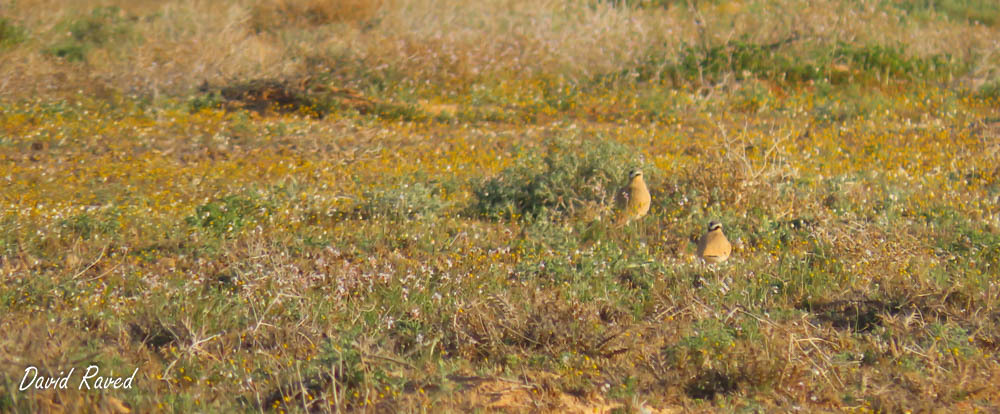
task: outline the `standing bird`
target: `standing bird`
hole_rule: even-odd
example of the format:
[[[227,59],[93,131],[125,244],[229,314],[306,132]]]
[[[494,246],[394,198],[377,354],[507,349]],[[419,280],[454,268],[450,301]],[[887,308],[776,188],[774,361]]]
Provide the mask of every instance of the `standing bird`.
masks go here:
[[[616,204],[619,210],[618,217],[616,221],[619,226],[627,225],[630,221],[638,219],[642,217],[648,213],[650,207],[651,197],[643,177],[642,170],[635,169],[629,172],[629,184],[623,188],[617,193],[616,200]]]
[[[732,246],[723,233],[722,224],[716,221],[711,221],[708,226],[708,231],[700,240],[698,244],[697,255],[708,263],[720,263],[728,259],[732,251]]]

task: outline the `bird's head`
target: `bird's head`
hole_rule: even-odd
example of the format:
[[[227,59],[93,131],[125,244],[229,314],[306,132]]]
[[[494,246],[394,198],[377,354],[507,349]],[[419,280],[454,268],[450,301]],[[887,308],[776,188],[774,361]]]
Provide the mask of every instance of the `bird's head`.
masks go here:
[[[709,222],[708,227],[708,231],[710,232],[718,230],[722,231],[722,223],[713,220]]]

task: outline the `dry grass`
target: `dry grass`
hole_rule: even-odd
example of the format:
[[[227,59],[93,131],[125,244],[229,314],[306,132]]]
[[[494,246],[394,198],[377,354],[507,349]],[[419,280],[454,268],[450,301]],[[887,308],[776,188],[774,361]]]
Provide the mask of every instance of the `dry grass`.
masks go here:
[[[219,3],[189,1],[165,2],[74,2],[73,7],[58,7],[51,2],[25,1],[8,5],[5,15],[30,31],[30,38],[13,49],[0,77],[7,79],[0,91],[9,96],[29,96],[48,91],[63,92],[99,86],[124,93],[188,93],[204,81],[311,75],[318,72],[339,75],[338,81],[370,86],[370,82],[402,82],[410,87],[428,82],[464,89],[485,79],[530,78],[544,74],[580,81],[610,73],[628,72],[657,50],[675,54],[682,44],[708,46],[743,38],[763,45],[795,37],[787,47],[800,57],[842,41],[854,44],[908,45],[908,51],[922,57],[947,53],[974,66],[969,79],[976,84],[993,78],[997,51],[991,27],[964,24],[943,19],[913,19],[884,2],[717,2],[698,7],[640,8],[614,7],[612,2],[521,1],[455,2],[396,0],[389,2],[287,1]],[[66,37],[66,23],[88,15],[95,7],[120,7],[123,26],[139,40],[102,45],[87,52],[85,64],[72,64],[43,55],[44,49]]]
[[[251,27],[258,32],[268,30],[278,30],[285,27],[314,27],[327,25],[335,23],[366,24],[368,20],[375,18],[382,5],[383,1],[341,0],[275,0],[256,4],[252,7],[250,23]]]

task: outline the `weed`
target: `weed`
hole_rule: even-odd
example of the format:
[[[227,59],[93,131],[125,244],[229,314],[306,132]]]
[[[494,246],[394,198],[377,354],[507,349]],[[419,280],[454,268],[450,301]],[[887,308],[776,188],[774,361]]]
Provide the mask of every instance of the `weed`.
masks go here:
[[[255,4],[251,12],[250,25],[257,32],[282,29],[289,26],[297,26],[312,27],[338,23],[354,23],[365,24],[370,20],[376,18],[378,11],[384,1],[340,0],[328,1],[306,0],[269,0]]]
[[[928,329],[928,340],[934,348],[942,349],[939,352],[947,353],[955,357],[971,357],[976,353],[975,348],[970,345],[970,338],[969,334],[965,329],[950,323],[932,323]]]
[[[975,92],[974,97],[984,100],[990,100],[994,102],[1000,101],[1000,80],[993,80],[993,81],[985,83],[978,88]]]
[[[801,42],[797,34],[768,44],[754,43],[747,36],[721,44],[700,45],[684,44],[676,52],[662,47],[653,48],[646,59],[624,73],[609,77],[654,82],[668,81],[674,85],[694,84],[703,86],[718,84],[729,78],[739,81],[751,79],[763,79],[793,84],[821,81],[843,83],[849,79],[843,75],[853,70],[859,70],[857,77],[868,79],[901,79],[906,80],[943,78],[960,70],[960,65],[949,54],[940,54],[925,58],[908,56],[902,47],[875,45],[857,46],[842,42],[829,46],[810,42],[801,47],[805,52],[789,48],[791,44]]]
[[[127,16],[122,9],[114,6],[94,8],[90,15],[76,19],[64,21],[58,26],[60,30],[68,34],[68,38],[61,40],[45,49],[45,53],[71,61],[86,61],[86,56],[90,49],[104,47],[115,41],[133,38],[131,27],[132,18]]]
[[[436,216],[447,207],[448,203],[440,197],[441,189],[433,185],[417,182],[411,183],[405,183],[385,188],[379,188],[366,191],[355,210],[361,218],[372,220],[382,219],[397,220],[402,220]]]
[[[25,41],[28,36],[26,29],[18,25],[10,19],[5,17],[0,17],[0,48],[6,48],[14,46]]]
[[[921,78],[932,79],[947,74],[952,71],[955,65],[950,55],[944,54],[924,58],[907,56],[902,46],[866,45],[860,47],[841,42],[837,46],[833,54],[834,60],[842,60],[863,70],[871,76],[884,79],[895,78],[914,79]]]
[[[1000,21],[1000,7],[994,2],[986,0],[925,0],[921,1],[891,1],[892,5],[905,11],[912,15],[925,16],[932,14],[937,14],[955,20],[973,22],[989,26],[996,26]]]
[[[224,99],[213,92],[209,92],[205,94],[196,96],[189,99],[188,104],[191,112],[198,112],[204,109],[218,109],[223,108]]]
[[[120,212],[109,211],[101,214],[99,218],[87,213],[80,214],[63,220],[60,225],[63,229],[87,241],[94,236],[99,234],[104,235],[114,235],[120,229],[121,225],[118,219]]]
[[[246,225],[255,224],[260,220],[264,220],[271,215],[271,210],[256,197],[241,195],[229,195],[217,200],[196,207],[195,214],[184,219],[190,225],[206,229],[217,235],[230,237],[236,234]]]

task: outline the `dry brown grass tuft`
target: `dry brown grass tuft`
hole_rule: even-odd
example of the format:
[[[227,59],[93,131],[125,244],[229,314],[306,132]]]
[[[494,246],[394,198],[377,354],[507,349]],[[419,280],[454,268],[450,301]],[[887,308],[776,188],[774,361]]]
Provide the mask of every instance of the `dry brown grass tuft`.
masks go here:
[[[378,12],[385,2],[381,0],[268,0],[253,5],[249,23],[256,32],[279,29],[287,27],[313,27],[336,23],[352,23],[365,24],[376,16]]]

